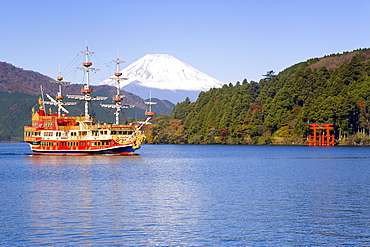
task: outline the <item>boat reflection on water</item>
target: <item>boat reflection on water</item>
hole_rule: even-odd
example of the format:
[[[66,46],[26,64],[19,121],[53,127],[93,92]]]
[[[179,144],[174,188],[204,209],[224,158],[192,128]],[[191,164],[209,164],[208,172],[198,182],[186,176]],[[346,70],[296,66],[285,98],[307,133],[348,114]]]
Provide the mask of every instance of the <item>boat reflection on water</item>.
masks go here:
[[[29,155],[25,156],[29,161],[30,164],[39,165],[50,165],[54,166],[59,165],[70,165],[74,164],[79,166],[83,165],[100,164],[120,164],[125,163],[131,160],[135,160],[136,161],[141,158],[139,154],[135,154],[127,156],[121,157],[123,156],[109,155],[97,155],[75,156],[64,156],[54,155],[43,156],[37,155]]]
[[[144,154],[131,156],[86,156],[82,157],[72,156],[42,156],[36,155],[26,156],[29,161],[28,170],[32,178],[28,186],[27,200],[28,230],[32,231],[29,242],[33,244],[53,245],[57,243],[69,245],[78,243],[84,245],[111,245],[115,246],[154,245],[160,244],[167,239],[176,239],[176,244],[187,243],[187,238],[184,232],[201,231],[202,225],[198,230],[199,223],[197,219],[203,209],[201,198],[208,200],[202,196],[203,187],[198,182],[193,180],[188,167],[178,166],[174,159],[170,158],[165,160]]]

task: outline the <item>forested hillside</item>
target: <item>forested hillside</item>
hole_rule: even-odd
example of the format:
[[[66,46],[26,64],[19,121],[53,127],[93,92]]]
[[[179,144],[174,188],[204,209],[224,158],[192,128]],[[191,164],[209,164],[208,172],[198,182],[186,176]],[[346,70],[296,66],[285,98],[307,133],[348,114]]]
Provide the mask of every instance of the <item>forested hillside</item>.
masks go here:
[[[54,83],[49,82],[54,79],[36,72],[22,69],[5,62],[0,62],[0,92],[12,93],[17,92],[32,95],[40,96],[40,86],[42,86],[44,92],[52,96],[55,95],[58,90],[58,85]],[[121,95],[123,95],[123,104],[134,105],[138,108],[145,110],[147,109],[147,105],[145,104],[143,99],[136,95],[123,90],[121,90]],[[112,97],[116,94],[116,88],[108,85],[97,85],[99,86],[89,85],[94,91],[93,95],[98,95]],[[71,84],[63,86],[63,94],[79,94],[83,86],[82,84],[71,83]],[[170,113],[173,107],[168,107]],[[164,102],[165,106],[168,102]]]
[[[173,110],[172,116],[160,116],[155,119],[158,124],[152,125],[147,134],[149,143],[179,143],[202,144],[305,144],[309,129],[308,122],[314,122],[319,123],[334,122],[335,126],[334,133],[338,142],[344,144],[369,144],[370,118],[369,114],[370,100],[370,49],[363,49],[342,54],[335,54],[321,58],[311,59],[288,68],[277,75],[272,71],[267,72],[263,79],[258,82],[244,80],[240,83],[225,85],[219,89],[214,89],[200,94],[197,100],[193,103],[188,100],[177,104]]]
[[[9,93],[0,92],[0,108],[1,106],[0,115],[0,141],[19,141],[23,140],[23,126],[31,124],[31,112],[32,108],[38,109],[38,96],[37,96],[17,92]],[[98,122],[107,123],[115,121],[114,109],[101,108],[100,101],[92,101],[90,104],[90,113]],[[125,109],[121,113],[120,119],[122,122],[127,121],[131,121],[146,118],[145,114],[145,110],[135,107],[131,108]],[[163,114],[170,114],[173,104],[166,101],[156,99],[152,99],[153,102],[157,102],[157,105],[153,105],[153,109],[158,115]],[[70,107],[66,106],[72,116],[79,116],[83,114],[84,110],[84,106],[83,102],[79,102],[75,107]],[[51,109],[53,113],[57,113],[57,106],[46,105],[47,111]],[[107,99],[104,103],[112,104],[111,99]]]
[[[43,91],[54,98],[58,90],[58,86],[54,83],[50,83],[51,78],[36,72],[24,70],[4,62],[0,62],[0,141],[21,141],[23,138],[23,126],[31,124],[31,108],[37,106],[37,100],[41,95],[40,84],[43,88]],[[108,96],[107,100],[103,102],[99,101],[91,101],[91,115],[95,117],[97,121],[106,122],[115,122],[114,109],[109,109],[100,107],[100,103],[113,103],[112,98],[116,93],[116,88],[108,85],[91,86],[94,91],[92,96]],[[136,95],[122,90],[120,94],[124,96],[122,103],[126,105],[131,105],[135,107],[126,109],[121,113],[121,121],[129,121],[133,119],[142,119],[146,117],[145,112],[148,108],[143,99]],[[174,105],[167,100],[151,99],[158,103],[152,106],[157,115],[170,114]],[[63,94],[80,94],[83,84],[71,84],[63,87]],[[82,102],[78,102],[77,107],[67,107],[71,115],[78,116],[84,113],[84,107]],[[54,113],[58,110],[55,106],[47,106],[47,110],[51,109]]]

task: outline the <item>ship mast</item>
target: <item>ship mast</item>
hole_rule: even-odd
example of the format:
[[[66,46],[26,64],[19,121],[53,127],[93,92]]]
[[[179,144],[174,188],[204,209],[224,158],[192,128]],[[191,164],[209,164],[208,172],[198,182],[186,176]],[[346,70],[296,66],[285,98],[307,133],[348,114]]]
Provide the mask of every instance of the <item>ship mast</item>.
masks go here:
[[[151,99],[151,90],[150,92],[150,96],[149,101],[146,101],[145,104],[149,105],[149,111],[145,112],[145,116],[146,114],[149,118],[155,115],[155,114],[152,110],[152,105],[154,105],[158,103],[156,102],[152,102]]]
[[[115,97],[113,97],[113,101],[115,102],[115,105],[109,104],[101,104],[102,107],[111,108],[115,108],[116,110],[114,114],[116,118],[115,120],[115,124],[119,124],[119,114],[122,108],[130,108],[130,106],[128,105],[121,105],[122,97],[124,96],[120,95],[120,81],[122,80],[126,80],[129,78],[121,78],[122,74],[123,73],[119,72],[119,64],[125,62],[120,60],[119,59],[118,57],[117,59],[112,61],[116,63],[116,71],[114,74],[114,76],[110,77],[110,79],[115,80],[117,84],[117,93]]]
[[[91,68],[92,62],[89,61],[89,55],[95,53],[88,50],[88,46],[86,46],[86,50],[80,52],[85,54],[85,60],[86,61],[81,64],[85,67],[77,67],[77,69],[84,70],[85,72],[86,83],[81,91],[84,95],[67,95],[68,98],[83,100],[85,101],[85,121],[89,121],[90,118],[89,113],[89,104],[91,100],[104,100],[108,97],[93,97],[89,95],[94,91],[89,87],[89,72],[92,71],[97,71],[100,69]]]
[[[58,84],[59,88],[59,90],[56,97],[56,101],[50,96],[47,93],[46,96],[52,101],[48,102],[44,102],[44,103],[58,106],[58,117],[62,116],[61,115],[61,111],[63,111],[68,114],[69,112],[62,106],[67,105],[75,105],[78,103],[74,102],[64,102],[62,101],[64,97],[63,98],[62,91],[62,84],[70,84],[70,82],[61,81],[64,79],[62,78],[60,74],[60,70],[59,69],[59,74],[56,81],[51,81],[49,82]]]

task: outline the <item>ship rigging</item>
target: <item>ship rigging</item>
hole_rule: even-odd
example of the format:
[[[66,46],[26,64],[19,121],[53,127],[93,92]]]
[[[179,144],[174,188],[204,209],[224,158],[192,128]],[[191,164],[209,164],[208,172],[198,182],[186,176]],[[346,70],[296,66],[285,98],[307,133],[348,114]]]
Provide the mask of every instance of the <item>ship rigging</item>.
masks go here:
[[[24,140],[29,143],[30,147],[34,154],[53,155],[87,155],[96,154],[127,155],[134,154],[135,151],[140,148],[145,137],[141,130],[142,125],[136,124],[123,124],[119,122],[119,114],[121,109],[130,107],[131,106],[121,104],[123,96],[120,93],[120,81],[125,79],[119,71],[119,64],[123,62],[118,59],[113,61],[117,64],[117,69],[112,78],[117,81],[117,93],[113,98],[114,104],[101,104],[102,107],[115,108],[115,112],[116,120],[114,124],[102,124],[96,123],[94,118],[89,115],[89,103],[93,100],[104,100],[108,97],[95,97],[91,96],[92,90],[89,85],[89,72],[99,70],[91,67],[92,63],[88,56],[94,53],[87,49],[80,52],[85,54],[85,61],[81,64],[84,66],[77,68],[84,71],[86,80],[85,84],[81,91],[82,95],[67,95],[68,98],[84,101],[84,116],[69,116],[69,111],[63,107],[76,105],[76,102],[63,102],[62,85],[69,84],[69,82],[64,82],[59,73],[56,81],[50,81],[58,84],[59,90],[55,99],[46,93],[46,97],[51,101],[45,101],[39,98],[39,110],[32,110],[32,125],[24,127]],[[45,112],[44,104],[54,105],[58,107],[58,112],[55,114]]]

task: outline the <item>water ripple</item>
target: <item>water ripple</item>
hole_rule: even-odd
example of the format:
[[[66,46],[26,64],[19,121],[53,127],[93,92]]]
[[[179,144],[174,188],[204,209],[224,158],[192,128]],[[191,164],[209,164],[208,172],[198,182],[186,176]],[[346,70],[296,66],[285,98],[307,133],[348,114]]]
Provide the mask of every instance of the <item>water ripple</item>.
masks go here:
[[[192,145],[144,145],[137,156],[96,156],[72,157],[27,155],[27,146],[15,144],[3,144],[0,166],[0,245],[9,246],[158,246],[336,246],[340,245],[361,246],[370,245],[370,179],[368,148],[344,148],[314,149],[307,147],[204,146]],[[13,155],[15,149],[19,151],[18,155]]]

